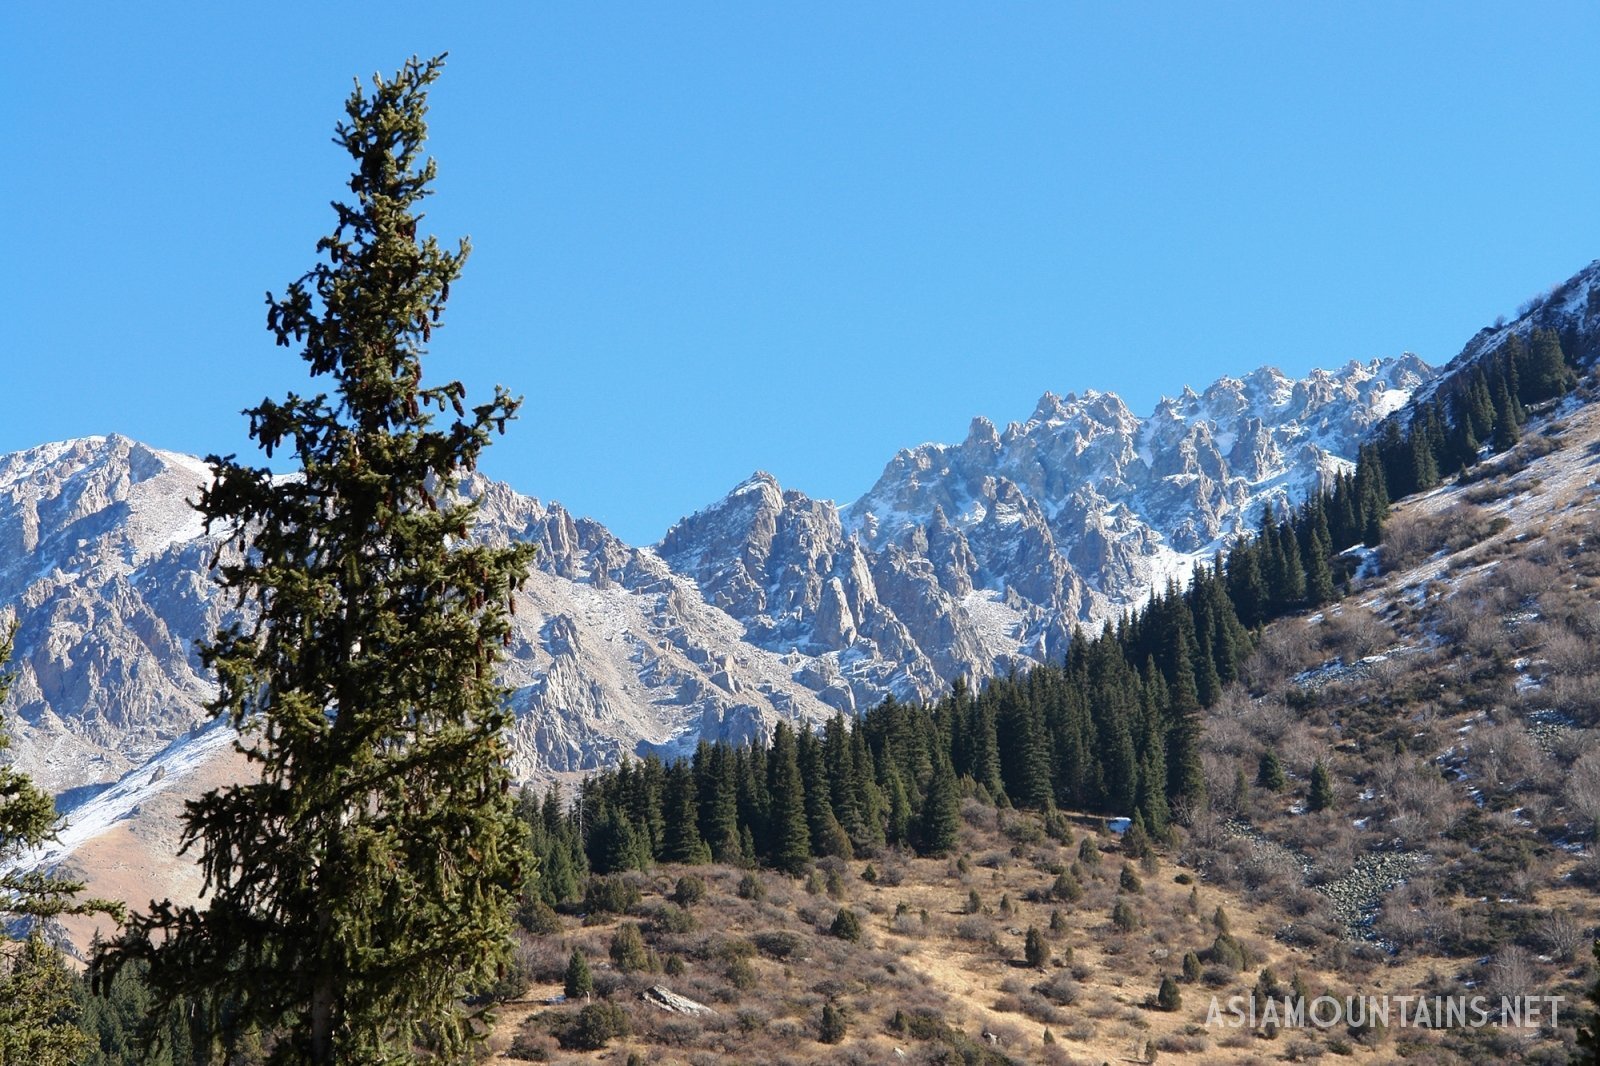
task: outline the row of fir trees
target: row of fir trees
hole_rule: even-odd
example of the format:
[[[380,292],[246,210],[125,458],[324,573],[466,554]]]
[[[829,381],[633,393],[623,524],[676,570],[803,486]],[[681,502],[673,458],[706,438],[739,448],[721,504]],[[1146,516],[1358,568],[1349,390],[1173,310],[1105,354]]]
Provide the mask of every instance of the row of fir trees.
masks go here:
[[[1485,452],[1499,453],[1516,445],[1530,409],[1564,396],[1576,382],[1576,372],[1565,354],[1559,334],[1552,329],[1535,330],[1527,340],[1511,334],[1492,353],[1447,379],[1427,401],[1417,406],[1408,426],[1393,418],[1385,422],[1378,440],[1362,451],[1371,454],[1381,468],[1389,494],[1394,498],[1429,490],[1451,476],[1476,464]]]

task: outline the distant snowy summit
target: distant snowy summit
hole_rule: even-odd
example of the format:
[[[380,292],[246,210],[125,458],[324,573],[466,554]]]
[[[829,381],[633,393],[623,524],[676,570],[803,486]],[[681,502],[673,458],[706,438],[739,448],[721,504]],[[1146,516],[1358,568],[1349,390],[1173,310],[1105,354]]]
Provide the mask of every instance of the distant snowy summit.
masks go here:
[[[1270,367],[1165,400],[1141,420],[1113,393],[1044,394],[1029,420],[999,429],[980,416],[962,444],[927,444],[897,453],[869,493],[843,509],[782,487],[769,474],[757,473],[715,504],[678,522],[655,548],[661,557],[699,586],[707,601],[745,624],[748,642],[804,662],[801,675],[833,705],[852,710],[889,692],[909,698],[923,697],[957,675],[980,676],[1061,653],[1074,627],[1110,618],[1254,525],[1263,506],[1286,507],[1350,467],[1360,441],[1384,417],[1401,408],[1434,371],[1413,355],[1290,378]]]
[[[870,493],[844,510],[755,475],[715,504],[681,521],[653,549],[628,546],[599,524],[478,477],[469,489],[482,503],[480,536],[538,542],[537,572],[522,592],[506,677],[513,690],[517,768],[526,777],[606,765],[626,753],[686,751],[699,737],[750,737],[780,719],[812,722],[874,704],[889,693],[911,699],[933,696],[957,675],[977,677],[1058,653],[1073,629],[1136,601],[1254,519],[1261,503],[1291,501],[1348,460],[1362,434],[1428,376],[1428,367],[1408,356],[1293,380],[1268,369],[1164,401],[1142,421],[1111,393],[1045,395],[1031,419],[998,431],[982,418],[960,445],[925,445],[895,455]],[[49,444],[0,457],[0,603],[19,619],[13,716],[18,762],[56,791],[103,784],[142,766],[202,722],[213,689],[194,648],[232,615],[207,570],[217,547],[190,504],[211,475],[203,462],[114,435]]]
[[[1060,655],[1075,628],[1112,617],[1254,526],[1263,507],[1291,505],[1350,465],[1360,443],[1382,420],[1433,389],[1440,377],[1414,355],[1316,371],[1297,381],[1270,367],[1180,392],[1138,418],[1111,392],[1045,393],[1028,419],[1001,427],[978,417],[961,443],[920,445],[893,455],[869,493],[845,506],[811,498],[759,472],[706,508],[679,521],[655,547],[628,546],[603,526],[479,477],[468,488],[481,502],[480,537],[538,542],[536,570],[520,595],[505,679],[513,692],[515,769],[524,778],[596,768],[627,754],[688,752],[699,738],[748,738],[783,720],[813,723],[874,704],[890,693],[910,700],[936,695],[956,676],[978,677]],[[20,764],[57,792],[115,781],[159,757],[200,723],[213,688],[193,649],[231,615],[207,570],[216,548],[188,504],[210,473],[200,461],[112,435],[47,445],[0,457],[0,607],[19,619],[11,718]],[[1447,372],[1469,365],[1514,333],[1556,328],[1567,351],[1589,362],[1600,347],[1600,261],[1504,322],[1475,336]]]

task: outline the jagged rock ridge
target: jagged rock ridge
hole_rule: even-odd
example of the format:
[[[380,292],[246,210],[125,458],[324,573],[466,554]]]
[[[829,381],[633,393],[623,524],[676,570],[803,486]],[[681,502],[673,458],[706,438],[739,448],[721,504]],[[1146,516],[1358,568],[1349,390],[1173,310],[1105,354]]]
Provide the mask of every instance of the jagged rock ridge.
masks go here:
[[[884,695],[926,696],[957,675],[980,676],[1061,653],[1074,627],[1103,620],[1141,601],[1152,587],[1178,576],[1254,523],[1262,506],[1293,503],[1348,467],[1365,432],[1404,404],[1433,371],[1409,355],[1315,372],[1298,382],[1269,367],[1162,401],[1148,418],[1137,418],[1114,393],[1045,394],[1030,419],[999,430],[985,418],[975,419],[966,440],[956,445],[928,444],[896,454],[870,492],[842,511],[757,474],[712,506],[679,521],[656,547],[661,557],[699,585],[708,601],[745,624],[749,641],[768,650],[810,658],[805,678],[836,706],[859,706]]]
[[[654,549],[627,546],[598,524],[479,478],[469,488],[483,500],[482,536],[536,540],[543,550],[521,603],[507,679],[515,691],[517,771],[525,776],[589,769],[629,752],[682,750],[700,735],[746,737],[782,716],[809,722],[895,695],[929,697],[958,674],[981,675],[1057,654],[1075,626],[1113,616],[1253,524],[1261,506],[1294,501],[1348,463],[1365,433],[1439,380],[1420,360],[1406,355],[1290,379],[1270,367],[1178,394],[1139,419],[1113,393],[1045,394],[1028,420],[1001,428],[980,417],[960,444],[928,444],[896,454],[869,493],[844,508],[789,490],[760,473],[711,506],[679,522]],[[0,600],[19,620],[13,717],[18,762],[56,791],[110,783],[193,730],[212,691],[193,646],[229,616],[206,570],[216,547],[187,503],[208,475],[202,463],[114,436],[46,445],[0,458]],[[1505,322],[1478,333],[1448,369],[1469,365],[1512,333],[1552,327],[1584,362],[1600,348],[1600,260]]]
[[[49,789],[60,792],[116,781],[202,722],[214,688],[194,649],[232,615],[208,571],[217,546],[189,504],[210,474],[200,461],[113,436],[63,442],[0,457],[0,602],[15,612],[18,625],[10,716],[17,763]],[[769,728],[779,717],[816,723],[832,711],[794,675],[792,663],[743,641],[740,623],[705,603],[699,591],[650,552],[625,545],[598,524],[477,477],[466,488],[482,501],[480,535],[490,539],[518,538],[540,544],[536,570],[520,594],[506,679],[514,690],[516,771],[523,777],[596,768],[625,753],[686,750],[700,735],[740,739]]]

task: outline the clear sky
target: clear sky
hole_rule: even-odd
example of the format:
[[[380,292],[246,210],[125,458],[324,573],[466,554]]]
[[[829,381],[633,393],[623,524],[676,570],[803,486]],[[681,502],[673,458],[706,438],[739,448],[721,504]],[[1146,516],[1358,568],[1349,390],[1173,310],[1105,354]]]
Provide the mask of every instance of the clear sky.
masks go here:
[[[461,377],[478,396],[499,381],[526,395],[525,418],[487,455],[488,472],[647,543],[759,467],[814,495],[849,501],[868,488],[897,448],[964,436],[972,415],[1024,420],[1043,390],[1114,389],[1144,414],[1161,394],[1270,362],[1289,372],[1409,351],[1443,362],[1479,327],[1600,256],[1600,4],[1582,3],[841,4],[537,3],[410,4],[62,4],[15,0],[0,6],[0,130],[4,135],[0,348],[7,396],[0,452],[67,437],[115,431],[183,452],[250,451],[240,408],[305,384],[302,363],[265,334],[263,296],[308,268],[348,167],[329,139],[353,75],[393,70],[411,53],[451,52],[430,113],[440,177],[427,224],[444,239],[469,233],[476,248],[433,346],[429,377]]]

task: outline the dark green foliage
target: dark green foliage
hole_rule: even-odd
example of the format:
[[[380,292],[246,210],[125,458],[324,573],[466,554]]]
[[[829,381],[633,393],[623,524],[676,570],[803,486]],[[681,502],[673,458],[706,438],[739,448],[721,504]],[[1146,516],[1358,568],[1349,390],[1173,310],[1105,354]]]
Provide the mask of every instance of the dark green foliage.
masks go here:
[[[725,975],[729,982],[738,990],[747,991],[755,987],[759,981],[759,977],[751,961],[747,957],[740,956],[730,960]]]
[[[1284,788],[1286,783],[1286,778],[1280,762],[1275,752],[1269,749],[1260,757],[1256,782],[1257,786],[1276,792]]]
[[[1214,964],[1235,972],[1249,968],[1252,962],[1251,953],[1239,940],[1226,932],[1218,934],[1207,954],[1207,960]]]
[[[830,935],[842,940],[854,943],[860,941],[862,936],[862,929],[858,916],[849,908],[840,908],[829,928]]]
[[[642,832],[643,826],[633,821],[629,813],[620,804],[608,804],[602,807],[588,840],[587,852],[590,868],[596,874],[614,874],[622,871],[645,869],[649,863],[649,853]]]
[[[1552,330],[1537,330],[1532,334],[1526,356],[1519,368],[1519,398],[1525,404],[1532,404],[1564,395],[1572,386],[1574,375],[1567,365],[1558,334]]]
[[[947,760],[941,760],[935,771],[924,800],[917,841],[918,850],[922,855],[943,856],[954,850],[958,843],[960,826],[959,799],[954,775]]]
[[[785,961],[793,957],[803,944],[802,938],[792,932],[780,930],[758,934],[752,938],[755,945],[761,952],[779,961]]]
[[[677,880],[672,899],[682,907],[689,907],[704,900],[707,892],[706,884],[703,878],[693,875],[684,875]]]
[[[1084,891],[1080,883],[1070,871],[1064,871],[1057,876],[1052,888],[1052,894],[1056,899],[1066,902],[1076,902],[1083,897]]]
[[[87,1037],[78,1025],[77,982],[58,951],[36,932],[0,956],[0,1064],[27,1064],[31,1066],[65,1066],[76,1061],[87,1045]]]
[[[615,875],[590,878],[583,900],[583,909],[590,914],[625,914],[640,903],[642,897],[638,886],[625,877]]]
[[[795,876],[804,872],[810,861],[812,853],[812,840],[807,819],[805,792],[798,762],[795,734],[785,723],[779,723],[775,730],[769,757],[770,781],[768,792],[770,799],[770,841],[768,857],[774,867]]]
[[[593,992],[593,980],[587,961],[581,950],[574,948],[565,972],[564,983],[564,994],[570,1001],[589,997]]]
[[[628,1035],[631,1031],[631,1025],[626,1011],[618,1005],[601,1001],[588,1004],[569,1022],[556,1031],[557,1039],[563,1049],[574,1050],[603,1050],[611,1039]]]
[[[1124,834],[1122,840],[1122,849],[1124,854],[1131,858],[1142,859],[1152,852],[1153,848],[1141,814],[1136,812],[1132,825]]]
[[[1085,836],[1078,847],[1078,861],[1087,866],[1099,866],[1101,859],[1100,852],[1097,841],[1093,837]]]
[[[747,873],[742,876],[737,888],[738,898],[756,901],[760,901],[766,899],[766,888],[758,875],[754,873]]]
[[[1111,916],[1114,927],[1121,932],[1131,932],[1139,928],[1141,923],[1137,913],[1126,898],[1119,898],[1115,904]]]
[[[694,916],[689,910],[672,903],[664,903],[655,908],[651,915],[651,927],[656,931],[669,934],[681,935],[693,931],[698,924]]]
[[[516,914],[516,922],[524,931],[537,936],[550,935],[560,931],[561,926],[559,917],[553,908],[541,898],[529,895],[519,903]]]
[[[712,858],[711,850],[700,837],[698,820],[698,791],[692,770],[687,762],[679,762],[667,769],[663,803],[664,827],[662,851],[660,857],[663,862],[689,865],[709,863]]]
[[[847,1034],[847,1026],[843,1011],[830,1000],[824,1004],[821,1014],[818,1039],[822,1043],[831,1045],[841,1043]]]
[[[1169,1012],[1175,1012],[1181,1008],[1181,993],[1177,982],[1169,975],[1162,978],[1156,997],[1156,1004],[1159,1010]]]
[[[1520,437],[1520,428],[1512,406],[1513,402],[1512,395],[1503,382],[1497,382],[1494,392],[1494,404],[1495,422],[1492,440],[1494,450],[1498,452],[1508,450],[1516,444]]]
[[[1142,893],[1142,883],[1132,867],[1124,864],[1119,877],[1119,891],[1134,894]]]
[[[494,672],[509,634],[508,607],[532,560],[533,546],[490,547],[469,541],[475,508],[456,489],[519,403],[504,392],[469,410],[458,382],[422,388],[422,357],[467,254],[418,237],[418,208],[435,173],[423,156],[427,91],[443,64],[409,61],[397,76],[352,93],[335,139],[357,163],[333,232],[316,245],[325,258],[268,304],[267,324],[280,346],[298,346],[311,374],[334,392],[264,401],[249,412],[251,434],[269,457],[285,450],[303,473],[295,480],[212,456],[214,479],[197,504],[208,529],[227,536],[238,555],[218,568],[223,587],[257,609],[253,624],[224,628],[200,654],[220,683],[211,711],[242,730],[239,746],[259,772],[247,783],[213,791],[187,806],[185,842],[196,845],[209,891],[205,910],[163,902],[137,918],[106,958],[108,967],[146,959],[157,1011],[190,996],[209,1003],[227,997],[240,1017],[283,1032],[277,1061],[375,1061],[425,1048],[445,1057],[463,1056],[485,1033],[462,1003],[467,989],[487,984],[508,957],[512,902],[525,881],[523,835],[514,818],[504,739],[510,713]]]
[[[649,958],[638,923],[624,922],[619,925],[610,942],[609,953],[614,965],[624,973],[649,970]]]
[[[1049,958],[1049,947],[1044,936],[1038,928],[1030,925],[1025,935],[1024,952],[1024,958],[1027,965],[1032,968],[1041,969],[1047,965]]]
[[[1335,794],[1331,776],[1324,762],[1319,759],[1314,765],[1311,776],[1307,807],[1314,812],[1328,809],[1335,803]]]
[[[1197,954],[1191,950],[1184,954],[1182,962],[1182,979],[1188,983],[1195,983],[1200,979],[1202,972],[1202,964]]]
[[[81,1009],[78,1026],[89,1039],[89,1047],[74,1061],[81,1066],[124,1066],[133,1062],[146,1066],[192,1066],[198,1061],[208,1061],[195,1049],[218,1048],[242,1066],[263,1062],[266,1058],[260,1033],[240,1030],[233,1022],[233,1012],[226,1009],[212,1018],[201,1013],[193,1002],[175,1006],[157,1017],[152,1017],[151,994],[143,979],[145,968],[137,963],[122,968],[102,989],[101,994],[92,993],[88,979],[79,982]]]

